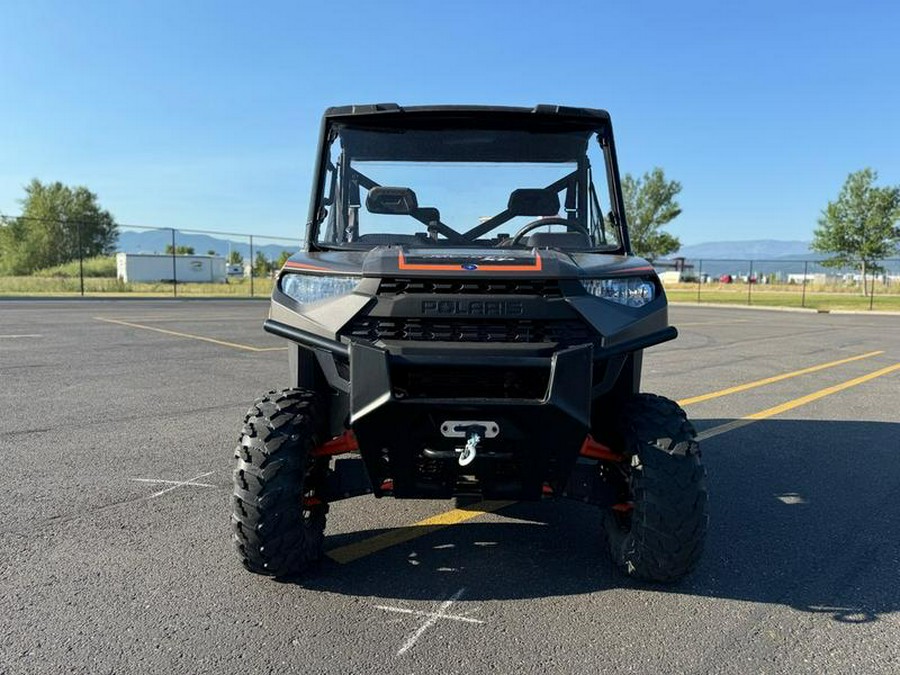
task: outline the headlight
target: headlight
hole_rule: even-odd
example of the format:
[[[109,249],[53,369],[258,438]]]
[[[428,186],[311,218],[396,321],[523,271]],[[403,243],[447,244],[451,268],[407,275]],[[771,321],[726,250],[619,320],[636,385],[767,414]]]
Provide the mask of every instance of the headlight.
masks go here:
[[[655,299],[655,287],[651,282],[640,278],[611,278],[609,279],[594,279],[582,280],[582,284],[589,293],[595,296],[616,302],[631,307],[640,307]]]
[[[280,282],[280,288],[287,295],[300,303],[309,303],[344,294],[351,292],[359,283],[359,277],[313,275],[294,273],[289,273],[282,276]]]

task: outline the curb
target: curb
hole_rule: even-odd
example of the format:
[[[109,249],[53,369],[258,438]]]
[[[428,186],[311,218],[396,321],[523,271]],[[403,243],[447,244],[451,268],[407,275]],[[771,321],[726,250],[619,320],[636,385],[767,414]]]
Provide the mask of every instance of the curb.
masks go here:
[[[238,301],[255,302],[272,300],[270,295],[249,297],[245,296],[232,297],[224,296],[208,297],[202,296],[192,297],[158,297],[138,296],[134,297],[60,296],[6,296],[0,295],[0,302],[113,302],[166,302],[170,303],[199,301],[203,302],[218,301]]]
[[[724,303],[707,303],[685,302],[676,302],[670,301],[669,306],[697,307],[702,308],[717,308],[740,309],[762,311],[773,311],[803,313],[809,314],[830,313],[830,310],[819,310],[812,308],[782,307],[776,306],[751,305]]]
[[[830,313],[836,315],[859,315],[870,316],[874,315],[883,316],[900,316],[900,311],[878,310],[830,310]]]
[[[718,308],[739,309],[761,311],[773,311],[815,314],[878,316],[900,316],[900,311],[876,310],[837,310],[792,307],[787,307],[722,303],[705,303],[670,301],[668,306],[676,306],[706,308]]]

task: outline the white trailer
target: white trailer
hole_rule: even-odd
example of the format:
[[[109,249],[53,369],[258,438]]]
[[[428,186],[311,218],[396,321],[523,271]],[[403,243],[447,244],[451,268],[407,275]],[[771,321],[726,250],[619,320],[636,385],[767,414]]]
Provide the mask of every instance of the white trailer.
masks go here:
[[[657,273],[661,282],[664,285],[679,283],[683,281],[684,272],[681,270],[664,270]]]
[[[180,283],[226,283],[226,259],[220,256],[188,255],[174,255],[174,270],[173,268],[173,255],[116,253],[117,277],[124,282],[171,282],[174,278]]]
[[[787,275],[787,280],[788,284],[803,284],[805,282],[816,285],[825,285],[827,282],[827,275],[824,273],[809,273],[805,274],[801,273],[797,274],[792,273]]]

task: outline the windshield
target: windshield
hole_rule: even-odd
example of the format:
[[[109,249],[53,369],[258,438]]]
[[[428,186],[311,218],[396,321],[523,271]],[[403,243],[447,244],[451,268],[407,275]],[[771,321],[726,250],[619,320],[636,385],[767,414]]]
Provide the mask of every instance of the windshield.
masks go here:
[[[327,247],[366,248],[393,243],[413,247],[545,247],[579,250],[620,250],[620,228],[609,210],[612,203],[606,171],[607,163],[596,131],[455,128],[423,129],[367,128],[346,124],[332,125],[317,202],[319,206],[314,224],[315,243]]]

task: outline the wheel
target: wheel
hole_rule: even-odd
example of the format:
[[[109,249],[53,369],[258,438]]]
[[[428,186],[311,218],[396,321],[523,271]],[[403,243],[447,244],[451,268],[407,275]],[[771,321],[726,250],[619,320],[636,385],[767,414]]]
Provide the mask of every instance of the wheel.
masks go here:
[[[319,497],[329,460],[315,460],[311,454],[319,439],[319,399],[315,393],[304,389],[288,389],[280,392],[271,392],[256,400],[245,417],[239,446],[235,449],[235,458],[232,525],[234,544],[243,565],[251,572],[278,577],[289,577],[301,574],[322,557],[327,504]]]
[[[625,404],[622,417],[622,433],[627,459],[620,468],[620,503],[604,514],[604,528],[610,554],[615,564],[627,575],[647,581],[664,582],[675,581],[693,569],[702,555],[708,523],[706,473],[702,465],[695,431],[682,409],[673,401],[655,395],[642,394],[634,396]]]

